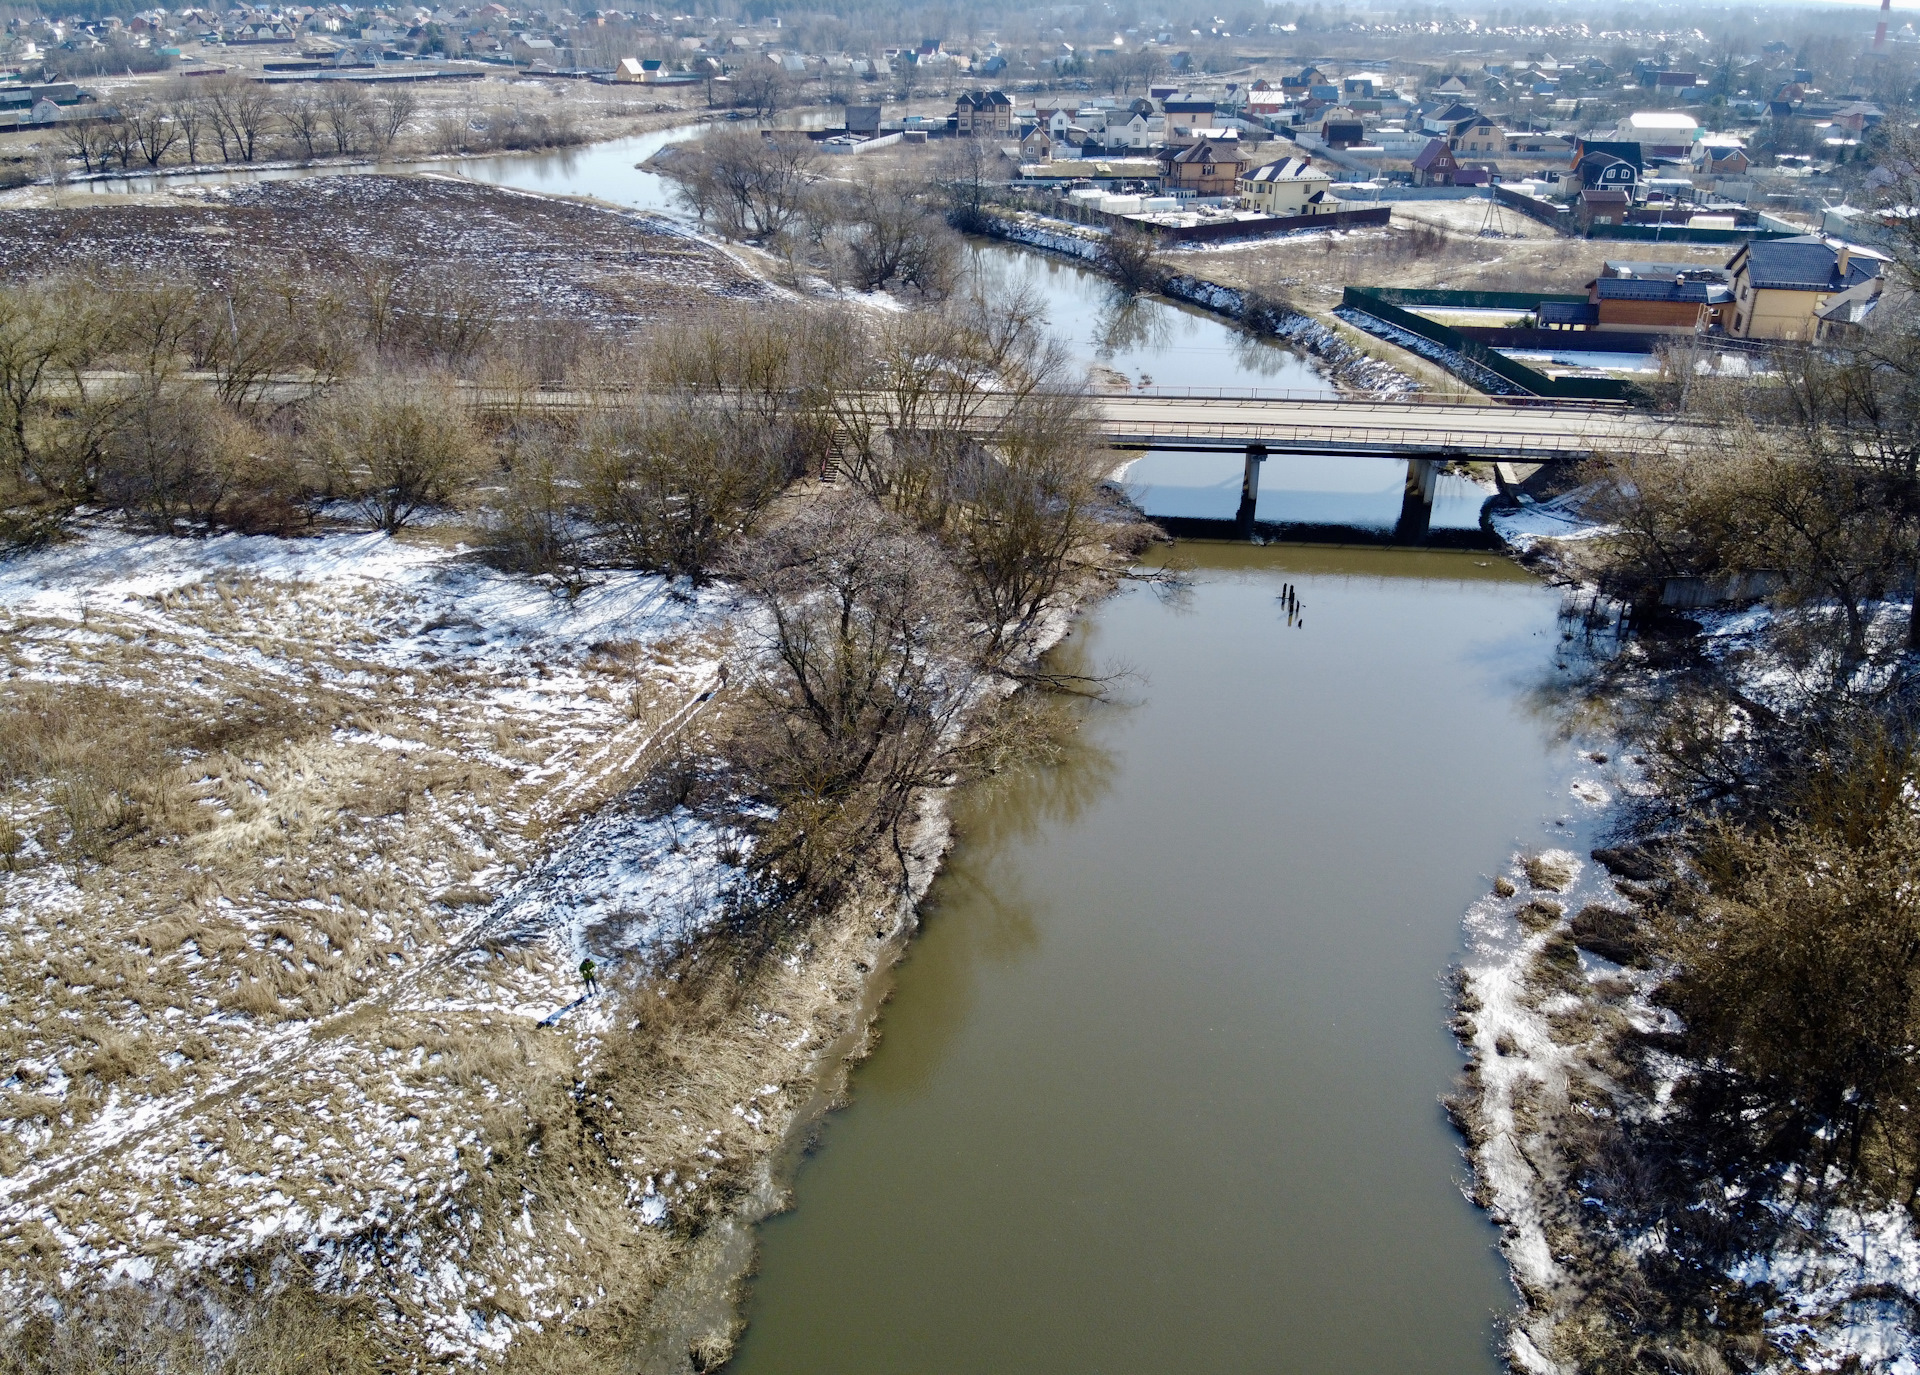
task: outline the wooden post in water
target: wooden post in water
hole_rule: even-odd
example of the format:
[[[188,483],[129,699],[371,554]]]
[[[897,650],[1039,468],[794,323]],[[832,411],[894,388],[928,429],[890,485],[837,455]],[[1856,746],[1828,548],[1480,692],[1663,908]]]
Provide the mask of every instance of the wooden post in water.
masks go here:
[[[1241,498],[1236,517],[1236,525],[1246,532],[1252,532],[1259,488],[1260,466],[1269,455],[1266,446],[1259,444],[1251,444],[1246,447]]]

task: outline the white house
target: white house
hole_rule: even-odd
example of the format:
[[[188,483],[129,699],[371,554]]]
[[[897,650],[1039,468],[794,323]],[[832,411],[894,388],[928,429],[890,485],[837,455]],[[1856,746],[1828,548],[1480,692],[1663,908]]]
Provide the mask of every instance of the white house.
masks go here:
[[[1625,116],[1616,124],[1614,135],[1616,141],[1640,143],[1650,156],[1691,157],[1693,145],[1700,139],[1701,131],[1696,118],[1683,113],[1644,111]]]
[[[1332,175],[1313,165],[1310,158],[1292,157],[1278,160],[1240,175],[1235,184],[1241,208],[1284,217],[1321,213],[1338,208],[1327,193],[1332,183]]]

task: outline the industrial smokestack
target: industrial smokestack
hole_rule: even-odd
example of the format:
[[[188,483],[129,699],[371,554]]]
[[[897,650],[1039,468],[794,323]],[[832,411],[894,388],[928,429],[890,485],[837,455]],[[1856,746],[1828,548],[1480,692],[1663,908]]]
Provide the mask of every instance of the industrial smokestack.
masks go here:
[[[1878,23],[1873,44],[1873,51],[1878,52],[1884,51],[1890,10],[1890,0],[1881,0],[1881,17]]]

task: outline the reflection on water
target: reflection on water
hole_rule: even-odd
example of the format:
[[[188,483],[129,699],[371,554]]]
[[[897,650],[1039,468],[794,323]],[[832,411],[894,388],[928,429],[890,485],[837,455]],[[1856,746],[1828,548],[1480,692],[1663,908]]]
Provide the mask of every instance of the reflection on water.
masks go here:
[[[1405,459],[1320,453],[1272,453],[1263,466],[1254,520],[1261,525],[1283,529],[1290,526],[1386,535],[1397,529],[1403,515],[1409,475]],[[1245,461],[1239,454],[1148,452],[1127,466],[1125,480],[1130,495],[1150,517],[1179,520],[1234,520],[1239,503]],[[1456,472],[1435,473],[1429,532],[1478,532],[1481,510],[1491,492]]]
[[[1337,392],[1306,360],[1285,347],[1253,338],[1219,317],[1153,297],[1124,298],[1106,279],[1065,259],[985,241],[968,242],[972,267],[988,282],[1026,288],[1044,297],[1051,329],[1074,349],[1082,363],[1097,363],[1121,373],[1136,387],[1146,378],[1156,386],[1275,390],[1331,399]]]
[[[1093,340],[1097,356],[1108,364],[1118,353],[1136,354],[1164,349],[1170,341],[1172,333],[1166,311],[1154,308],[1155,304],[1137,295],[1125,292],[1116,287],[1111,290],[1111,301],[1096,324]],[[1146,385],[1149,379],[1129,379],[1137,385]]]
[[[1492,1375],[1491,1316],[1511,1302],[1488,1223],[1459,1195],[1457,1143],[1435,1106],[1458,1067],[1438,974],[1458,949],[1460,912],[1483,888],[1482,867],[1536,830],[1565,785],[1521,696],[1556,641],[1556,598],[1504,560],[1455,554],[1186,544],[1174,552],[1198,562],[1184,612],[1135,585],[1096,610],[1068,642],[1087,664],[1135,663],[1140,681],[1112,705],[1082,705],[1080,738],[1061,759],[960,799],[959,839],[882,1021],[883,1038],[796,1180],[796,1209],[768,1225],[736,1371],[751,1375],[1100,1371],[1120,1375],[1186,1370]],[[1307,624],[1291,629],[1278,595],[1297,586]]]

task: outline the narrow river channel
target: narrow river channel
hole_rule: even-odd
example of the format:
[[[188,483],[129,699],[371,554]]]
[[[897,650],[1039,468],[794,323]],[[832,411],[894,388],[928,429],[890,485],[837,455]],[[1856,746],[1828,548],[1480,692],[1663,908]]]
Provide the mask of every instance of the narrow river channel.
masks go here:
[[[1512,1302],[1489,1223],[1461,1197],[1459,1144],[1436,1104],[1458,1067],[1440,975],[1461,945],[1461,914],[1517,840],[1534,837],[1566,795],[1547,729],[1524,705],[1556,637],[1555,597],[1501,559],[1467,554],[1189,544],[1197,581],[1184,605],[1135,586],[1094,610],[1068,644],[1077,661],[1134,668],[1123,702],[1090,708],[1069,760],[964,799],[957,844],[883,1016],[884,1038],[796,1176],[796,1208],[766,1225],[739,1375],[1100,1371],[1492,1372],[1492,1320]],[[1305,623],[1290,629],[1278,595],[1296,584]]]
[[[794,1175],[794,1209],[767,1224],[735,1371],[745,1375],[908,1375],[971,1372],[1494,1372],[1493,1322],[1512,1302],[1490,1223],[1462,1198],[1460,1146],[1437,1105],[1458,1070],[1441,975],[1461,949],[1461,915],[1503,859],[1566,807],[1566,754],[1527,705],[1557,638],[1555,596],[1496,554],[1194,542],[1178,548],[1198,564],[1185,597],[1134,584],[1089,612],[1059,653],[1080,666],[1131,670],[1112,703],[1087,706],[1069,758],[959,799],[957,843],[883,1014],[881,1046],[853,1075],[853,1106],[829,1119]],[[1332,393],[1300,357],[1164,300],[1124,301],[1074,263],[976,242],[976,268],[1037,292],[1077,357],[1137,386]],[[1260,521],[1347,527],[1369,539],[1392,529],[1404,493],[1404,463],[1275,454],[1261,486]],[[680,130],[562,154],[475,159],[430,169],[672,214],[670,189],[635,166]],[[1153,515],[1229,519],[1239,494],[1237,456],[1146,454],[1128,469],[1134,494]],[[1484,490],[1446,474],[1434,496],[1433,529],[1474,529]],[[1303,612],[1291,625],[1278,597],[1295,585]]]

